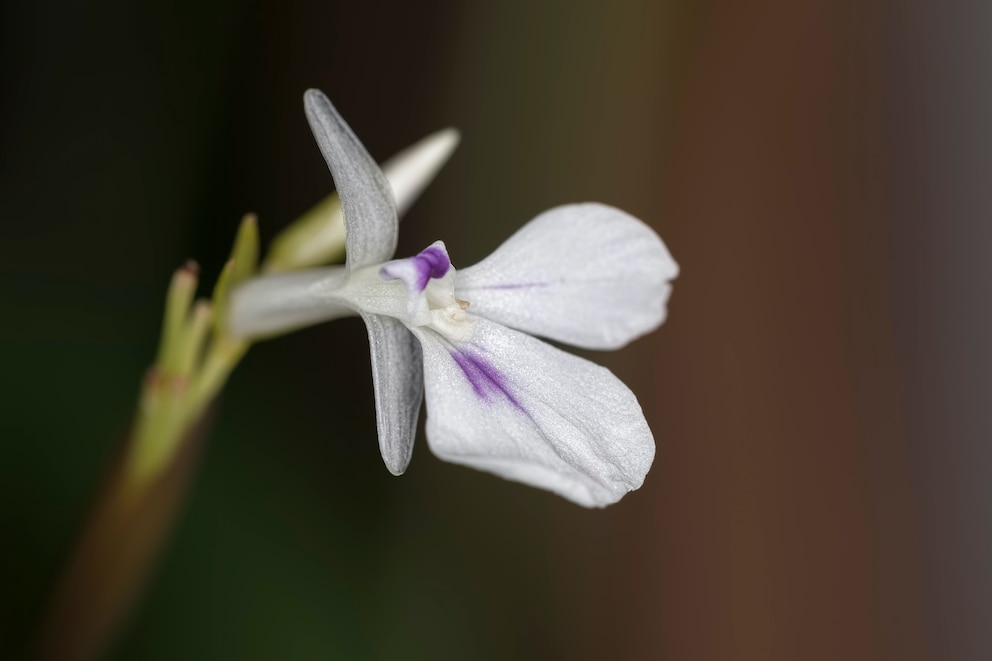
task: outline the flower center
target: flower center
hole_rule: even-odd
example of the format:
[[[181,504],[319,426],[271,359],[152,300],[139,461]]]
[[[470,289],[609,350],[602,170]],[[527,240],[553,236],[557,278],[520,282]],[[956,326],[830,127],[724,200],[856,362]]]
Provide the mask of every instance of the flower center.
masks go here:
[[[385,281],[400,281],[405,285],[406,315],[398,318],[409,326],[428,327],[451,341],[465,341],[474,333],[474,320],[466,313],[469,303],[458,299],[454,296],[454,281],[456,270],[452,267],[443,241],[437,241],[416,256],[387,263],[378,270],[379,276]]]

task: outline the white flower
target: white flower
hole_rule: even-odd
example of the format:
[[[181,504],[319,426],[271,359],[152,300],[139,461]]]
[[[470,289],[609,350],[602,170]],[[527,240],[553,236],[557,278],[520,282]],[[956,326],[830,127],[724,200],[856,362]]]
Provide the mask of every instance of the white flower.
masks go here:
[[[607,369],[555,348],[532,335],[593,349],[615,349],[654,329],[663,321],[670,283],[679,270],[661,240],[647,225],[620,210],[599,204],[568,205],[549,210],[531,221],[480,264],[455,271],[440,240],[412,258],[392,261],[399,227],[389,183],[322,92],[311,90],[305,94],[306,115],[337,186],[346,224],[347,265],[259,278],[245,284],[233,295],[231,329],[239,335],[258,337],[349,315],[361,315],[368,329],[380,447],[385,464],[395,475],[404,472],[410,460],[421,401],[426,393],[428,444],[437,457],[552,491],[589,508],[607,506],[641,485],[656,452],[653,437],[634,394]]]

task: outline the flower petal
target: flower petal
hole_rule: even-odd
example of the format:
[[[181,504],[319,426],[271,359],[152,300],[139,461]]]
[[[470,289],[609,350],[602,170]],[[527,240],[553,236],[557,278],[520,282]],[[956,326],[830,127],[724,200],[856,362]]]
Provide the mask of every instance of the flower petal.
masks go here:
[[[348,278],[347,270],[343,265],[303,271],[275,274],[251,279],[235,289],[231,296],[228,320],[229,331],[236,336],[255,339],[284,333],[318,323],[355,315],[353,307],[344,305],[336,294]]]
[[[398,233],[398,219],[390,185],[375,162],[323,93],[311,88],[304,95],[305,112],[315,138],[332,174],[342,206],[346,230],[346,250],[348,268],[354,268],[389,260],[395,251]]]
[[[565,205],[544,212],[519,230],[482,262],[459,271],[456,278],[456,296],[469,302],[471,313],[538,335],[590,349],[615,349],[656,328],[664,321],[671,280],[678,274],[678,267],[658,235],[643,222],[616,208],[596,203]]]
[[[379,444],[384,463],[393,475],[402,475],[410,462],[424,387],[421,349],[418,342],[402,323],[393,318],[374,314],[363,314],[369,339]]]
[[[433,133],[395,155],[382,165],[382,170],[391,186],[398,213],[401,217],[409,207],[432,180],[450,157],[460,140],[460,133],[455,129],[449,128]]]
[[[414,329],[423,348],[428,417],[426,427],[429,446],[438,457],[551,491],[586,507],[602,507],[618,501],[624,494],[640,486],[654,459],[655,443],[639,405],[631,391],[607,369],[553,347],[533,337],[480,318],[471,342],[452,344],[429,330]]]

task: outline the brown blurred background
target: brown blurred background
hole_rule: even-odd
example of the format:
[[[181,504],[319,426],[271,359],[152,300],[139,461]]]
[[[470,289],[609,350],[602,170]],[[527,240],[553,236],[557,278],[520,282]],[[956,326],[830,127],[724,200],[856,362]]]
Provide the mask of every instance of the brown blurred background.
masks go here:
[[[401,254],[443,237],[457,266],[475,263],[532,215],[562,202],[596,200],[619,206],[652,224],[682,267],[665,327],[621,352],[589,356],[610,367],[638,394],[657,439],[658,457],[644,487],[607,511],[585,511],[552,496],[439,462],[420,443],[407,476],[392,478],[377,455],[364,330],[358,322],[339,322],[255,347],[224,395],[197,486],[152,586],[117,646],[113,659],[992,659],[992,523],[986,505],[992,501],[992,332],[985,253],[992,247],[992,5],[986,2],[717,0],[707,2],[277,3],[215,1],[154,6],[57,1],[4,4],[0,18],[0,291],[4,301],[0,490],[0,656],[18,656],[102,467],[128,420],[141,373],[153,356],[165,286],[172,268],[195,256],[210,282],[222,264],[241,213],[255,210],[268,237],[329,191],[330,180],[304,122],[300,97],[307,86],[324,88],[377,159],[442,126],[459,126],[464,140],[454,159],[404,223]]]

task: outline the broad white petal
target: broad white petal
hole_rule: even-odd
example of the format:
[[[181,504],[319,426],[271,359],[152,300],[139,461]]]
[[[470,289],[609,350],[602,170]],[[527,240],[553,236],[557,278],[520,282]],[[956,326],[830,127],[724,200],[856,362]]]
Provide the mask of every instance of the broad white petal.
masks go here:
[[[343,265],[257,277],[247,281],[232,292],[228,320],[229,331],[234,335],[254,339],[284,333],[318,323],[355,315],[354,308],[344,305],[337,293],[347,280],[347,271]]]
[[[459,271],[456,278],[456,296],[471,303],[470,312],[515,328],[562,342],[593,349],[616,349],[657,328],[666,317],[666,303],[679,268],[656,233],[643,222],[616,208],[596,203],[565,205],[548,210],[529,222],[482,262]]]
[[[551,491],[586,507],[602,507],[616,502],[629,491],[639,488],[654,459],[654,440],[635,396],[609,370],[556,348],[530,336],[480,318],[470,342],[452,344],[429,330],[414,329],[423,347],[427,408],[426,432],[430,448],[438,457]]]
[[[394,318],[371,314],[363,314],[369,338],[377,424],[380,449],[385,464],[393,475],[401,475],[410,463],[424,388],[421,350],[418,342],[402,323]]]
[[[304,95],[305,112],[315,138],[333,177],[343,210],[346,230],[346,255],[349,269],[389,260],[397,248],[398,222],[390,185],[375,162],[323,93],[311,88]]]
[[[458,144],[460,136],[457,130],[448,128],[429,135],[395,155],[382,165],[382,170],[391,186],[398,213],[401,217],[436,175],[441,168],[447,161]]]

